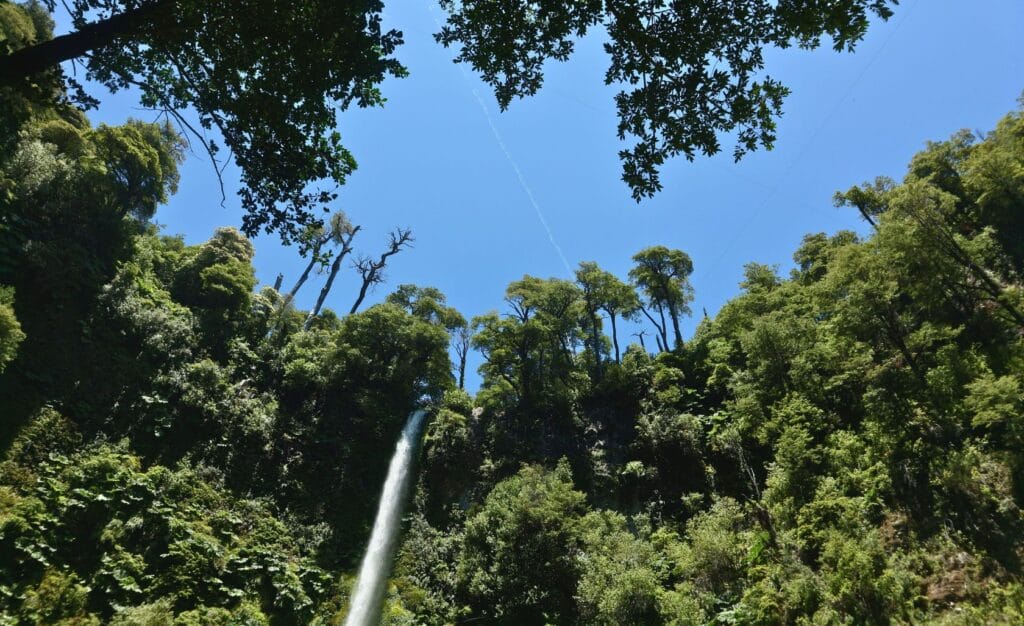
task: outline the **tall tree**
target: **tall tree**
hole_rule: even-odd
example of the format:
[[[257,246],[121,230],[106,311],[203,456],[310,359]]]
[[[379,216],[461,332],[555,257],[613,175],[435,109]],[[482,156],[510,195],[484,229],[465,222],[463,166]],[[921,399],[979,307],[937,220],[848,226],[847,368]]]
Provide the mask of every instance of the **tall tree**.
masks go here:
[[[474,318],[473,347],[480,351],[486,361],[481,368],[485,381],[504,380],[527,405],[551,385],[567,381],[573,369],[575,352],[580,343],[582,312],[580,291],[572,282],[560,279],[543,279],[528,275],[508,285],[505,300],[512,312],[505,316],[492,313]]]
[[[577,348],[580,343],[581,309],[581,292],[571,281],[554,278],[544,280],[527,276],[523,280],[512,283],[507,292],[515,298],[519,298],[522,304],[532,308],[536,311],[535,320],[541,328],[544,343],[549,351],[552,363],[560,362],[563,371],[567,371],[571,366]]]
[[[472,333],[469,324],[464,322],[461,326],[456,329],[452,341],[454,351],[456,355],[457,380],[458,388],[465,389],[465,377],[467,361],[467,357],[471,346]]]
[[[620,362],[621,358],[617,334],[617,322],[618,318],[631,319],[639,312],[640,304],[639,299],[633,287],[619,279],[613,274],[601,269],[595,262],[582,262],[576,273],[577,281],[584,293],[584,302],[591,302],[594,309],[592,314],[588,307],[588,314],[596,315],[601,312],[608,316],[612,331],[612,339],[616,363]],[[589,301],[587,299],[588,292],[593,294]]]
[[[690,314],[689,303],[693,298],[693,291],[689,281],[693,268],[691,259],[685,252],[659,245],[642,250],[632,257],[635,265],[628,274],[635,284],[642,290],[650,305],[661,313],[668,312],[673,328],[676,348],[682,345],[682,337],[679,324],[679,317]],[[644,312],[659,330],[663,349],[668,349],[668,340],[663,316],[660,326],[645,308]]]
[[[386,302],[399,305],[405,309],[411,314],[428,322],[442,326],[449,330],[461,324],[465,320],[455,308],[447,306],[447,298],[440,290],[434,287],[422,287],[412,284],[401,284],[390,294],[385,298]]]
[[[606,295],[600,308],[609,316],[612,330],[612,337],[616,362],[621,362],[620,350],[617,335],[617,319],[620,317],[627,320],[635,319],[640,309],[640,301],[633,287],[609,273],[606,279]]]
[[[456,356],[454,376],[460,389],[464,388],[466,360],[470,344],[470,334],[469,325],[463,315],[456,309],[447,305],[446,297],[439,289],[432,287],[421,287],[411,284],[403,284],[385,298],[386,302],[401,306],[415,316],[431,323],[444,327],[449,335],[451,347]]]
[[[640,341],[641,347],[646,352],[646,346],[644,338],[646,334],[646,329],[641,329],[638,331],[633,333],[633,337],[634,336],[638,337],[639,341]]]
[[[596,262],[581,262],[575,273],[576,281],[580,288],[586,317],[590,332],[590,342],[595,362],[595,371],[598,378],[602,375],[601,367],[602,343],[601,322],[599,314],[601,303],[605,296],[605,286],[604,273],[598,266]]]

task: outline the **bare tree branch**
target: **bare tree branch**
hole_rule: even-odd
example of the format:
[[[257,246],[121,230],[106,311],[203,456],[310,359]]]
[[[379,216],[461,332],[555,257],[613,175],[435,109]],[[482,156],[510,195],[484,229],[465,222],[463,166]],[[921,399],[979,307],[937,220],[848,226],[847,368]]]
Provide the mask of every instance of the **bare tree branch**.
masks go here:
[[[366,256],[356,261],[353,266],[360,274],[362,278],[362,283],[359,294],[349,313],[354,314],[362,303],[371,287],[384,281],[383,271],[386,265],[388,258],[396,254],[406,247],[410,247],[414,241],[410,229],[398,228],[389,235],[389,244],[387,250],[383,252],[376,262]]]

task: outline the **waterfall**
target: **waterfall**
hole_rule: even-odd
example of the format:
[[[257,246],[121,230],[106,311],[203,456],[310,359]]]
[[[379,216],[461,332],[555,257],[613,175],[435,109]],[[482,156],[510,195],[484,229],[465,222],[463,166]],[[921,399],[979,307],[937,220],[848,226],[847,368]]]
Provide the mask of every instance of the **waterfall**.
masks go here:
[[[426,414],[424,410],[417,410],[410,415],[396,445],[395,451],[391,459],[369,543],[358,575],[345,626],[378,626],[388,577],[400,526],[403,507],[421,425]]]

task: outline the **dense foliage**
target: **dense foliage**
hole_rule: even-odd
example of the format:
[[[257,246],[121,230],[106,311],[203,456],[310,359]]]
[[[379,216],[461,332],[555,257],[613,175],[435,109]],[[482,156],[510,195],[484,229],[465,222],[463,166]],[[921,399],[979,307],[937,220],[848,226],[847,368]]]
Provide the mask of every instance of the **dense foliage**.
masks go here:
[[[59,63],[78,60],[90,78],[113,90],[138,87],[142,106],[162,112],[204,149],[215,164],[232,157],[241,170],[240,200],[245,211],[242,229],[250,237],[262,230],[279,233],[285,242],[300,241],[305,228],[323,226],[325,211],[356,164],[336,128],[338,110],[384,104],[380,86],[387,76],[403,77],[407,71],[393,55],[403,39],[402,32],[382,28],[385,5],[379,0],[257,0],[243,9],[226,0],[61,0],[75,30],[54,39],[48,12],[57,8],[57,0],[28,0],[19,7],[9,0],[0,0],[5,26],[0,32],[0,89],[14,106],[0,108],[0,119],[24,121],[33,102],[68,87],[76,102],[95,106],[97,97],[86,92],[75,76],[63,76]],[[457,60],[472,65],[493,88],[502,109],[514,98],[535,94],[542,84],[544,64],[550,59],[567,60],[577,40],[600,25],[606,26],[610,64],[604,82],[624,88],[616,97],[619,138],[632,142],[622,151],[623,177],[637,200],[659,191],[661,166],[672,157],[719,153],[721,135],[736,134],[735,158],[759,147],[771,147],[787,87],[763,74],[766,48],[816,48],[827,38],[835,50],[852,50],[865,34],[872,18],[889,19],[898,0],[835,0],[829,3],[757,0],[682,2],[618,0],[577,0],[560,2],[439,0],[449,19],[435,38],[459,49]],[[204,131],[218,130],[228,155]]]
[[[898,0],[835,0],[828,2],[751,0],[699,1],[575,0],[548,2],[533,0],[439,0],[450,13],[448,22],[435,37],[446,46],[458,45],[457,61],[469,63],[494,90],[500,106],[506,109],[514,98],[534,95],[543,85],[545,64],[550,60],[565,61],[571,56],[578,38],[603,27],[605,37],[603,46],[610,59],[604,82],[620,90],[615,96],[619,138],[629,143],[619,154],[623,167],[622,180],[628,184],[635,199],[652,196],[662,188],[660,171],[666,161],[681,154],[688,159],[719,153],[724,135],[735,139],[734,159],[760,147],[773,147],[777,120],[789,88],[765,73],[765,50],[772,48],[817,48],[826,38],[836,51],[852,50],[865,34],[872,18],[889,19]]]
[[[295,310],[291,293],[256,285],[252,244],[234,228],[219,229],[198,246],[162,234],[147,220],[177,187],[182,140],[170,127],[139,122],[95,127],[54,95],[48,106],[13,99],[9,150],[0,151],[0,624],[340,624],[394,439],[414,405],[430,406],[414,499],[383,619],[386,624],[824,624],[863,623],[1018,624],[1024,613],[1024,111],[1012,112],[984,137],[964,131],[915,155],[902,182],[881,178],[835,195],[836,204],[858,211],[871,231],[805,236],[788,275],[758,263],[748,264],[740,294],[685,339],[679,329],[693,299],[690,256],[658,244],[637,252],[627,278],[584,261],[572,281],[525,276],[508,286],[504,308],[467,321],[435,288],[400,285],[383,303],[354,312],[379,275],[366,280],[351,314]],[[481,389],[473,396],[461,389],[466,349],[482,353]],[[623,321],[652,325],[656,345],[624,345]],[[34,17],[1,13],[7,32],[30,32]],[[340,215],[330,227],[345,247],[356,229]]]

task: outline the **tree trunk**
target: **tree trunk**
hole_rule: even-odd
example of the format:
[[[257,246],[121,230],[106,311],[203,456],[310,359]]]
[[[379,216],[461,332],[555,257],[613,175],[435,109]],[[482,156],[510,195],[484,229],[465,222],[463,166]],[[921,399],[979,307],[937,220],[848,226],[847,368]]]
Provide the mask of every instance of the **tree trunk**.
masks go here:
[[[285,298],[284,306],[293,301],[298,291],[306,281],[313,267],[315,266],[320,248],[320,246],[316,246],[312,251],[310,262],[307,266]]]
[[[857,206],[857,208],[863,218],[869,223],[871,227],[877,231],[877,224],[865,208],[861,206]]]
[[[675,338],[675,348],[678,348],[682,346],[682,339],[679,324],[679,315],[675,305],[670,303],[669,308],[670,317],[673,325],[673,327]]]
[[[664,351],[659,337],[665,337],[664,321],[663,312],[662,315],[662,324],[660,325],[647,310],[646,307],[641,306],[640,309],[649,320],[655,327],[656,333],[655,337],[657,341],[659,352]]]
[[[357,298],[350,310],[350,314],[355,314],[365,297],[371,284],[372,284],[376,274],[376,272],[372,272],[368,278],[364,278]]]
[[[621,363],[620,358],[620,354],[619,345],[617,340],[616,317],[614,313],[610,312],[609,313],[612,330],[612,334],[615,357],[616,363],[619,364]]]
[[[304,332],[308,330],[313,320],[318,314],[332,286],[340,267],[341,262],[344,257],[344,251],[342,251],[332,264],[329,276],[319,295],[314,308],[309,313],[304,323],[303,328]]]
[[[669,351],[668,346],[669,344],[667,334],[667,327],[665,319],[664,311],[664,307],[659,307],[658,310],[661,323],[659,327],[663,349],[663,351]]]
[[[341,248],[338,252],[336,258],[332,264],[331,271],[327,281],[322,289],[315,306],[308,315],[303,327],[303,331],[308,329],[313,319],[319,312],[327,295],[331,288],[342,261],[352,250],[351,245],[351,241],[361,228],[357,225],[348,234],[347,238],[344,238],[341,243]]]
[[[174,6],[174,0],[160,0],[153,3],[119,13],[101,21],[87,24],[78,31],[20,49],[0,58],[0,86],[13,86],[34,75],[51,68],[57,67],[61,63],[84,55],[89,52],[112,44],[119,38],[131,38],[142,27],[170,14]]]
[[[455,350],[458,361],[458,386],[460,390],[464,388],[465,372],[467,357],[470,346],[470,334],[467,326],[463,326],[458,329],[458,334],[455,339]]]
[[[519,381],[521,397],[526,404],[530,397],[530,386],[529,382],[530,376],[529,347],[524,340],[519,343],[518,355],[521,366],[520,372],[520,381]]]
[[[602,367],[600,349],[600,340],[599,321],[595,311],[590,311],[592,331],[592,344],[595,361],[597,379],[600,380],[602,373]]]
[[[378,278],[381,271],[385,269],[388,258],[400,252],[403,247],[413,240],[409,230],[398,229],[392,234],[388,250],[381,254],[377,262],[367,259],[358,261],[356,265],[361,273],[363,281],[357,298],[349,313],[354,314],[358,309],[367,294],[369,287],[382,281]]]

